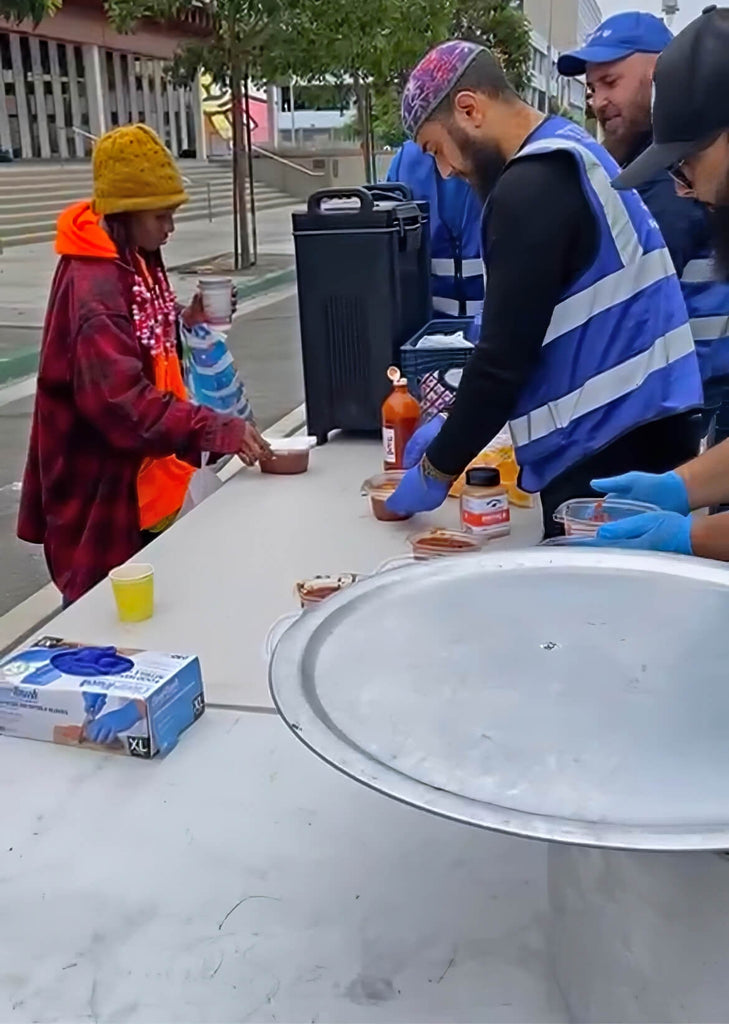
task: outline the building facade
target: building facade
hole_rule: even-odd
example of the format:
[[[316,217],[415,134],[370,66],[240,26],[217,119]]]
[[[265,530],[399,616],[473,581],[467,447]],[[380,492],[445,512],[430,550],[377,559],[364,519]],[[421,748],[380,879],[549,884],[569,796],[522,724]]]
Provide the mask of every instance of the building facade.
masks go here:
[[[204,159],[206,147],[199,83],[191,88],[177,88],[165,74],[165,67],[182,43],[206,35],[207,17],[202,6],[192,5],[174,25],[142,24],[130,36],[117,33],[109,26],[100,0],[67,0],[57,15],[46,19],[36,28],[26,24],[16,26],[0,20],[0,148],[20,159],[71,159],[88,157],[94,139],[116,125],[144,121],[157,131],[175,155],[194,155]]]
[[[587,37],[595,30],[602,20],[602,12],[596,0],[521,0],[520,6],[531,23],[532,31],[532,84],[528,94],[529,101],[538,109],[545,112],[549,110],[550,96],[558,107],[581,120],[584,113],[586,96],[584,83],[576,79],[565,79],[557,75],[556,64],[559,53],[583,44]]]

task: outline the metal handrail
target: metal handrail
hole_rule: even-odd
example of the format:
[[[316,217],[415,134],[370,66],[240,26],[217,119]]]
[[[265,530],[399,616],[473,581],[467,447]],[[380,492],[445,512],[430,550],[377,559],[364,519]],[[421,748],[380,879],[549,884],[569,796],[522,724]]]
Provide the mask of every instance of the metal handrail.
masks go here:
[[[297,164],[269,151],[254,145],[251,148],[253,152],[257,153],[262,156],[266,157],[293,169],[301,172],[309,176],[317,177],[321,177],[325,176],[325,172],[312,170]]]
[[[321,177],[325,176],[323,171],[314,171],[285,159],[269,151],[253,145],[252,151],[305,174],[314,177]],[[98,137],[76,126],[70,126],[70,130],[79,134],[93,141],[98,141]],[[186,184],[191,184],[190,179],[182,177]]]

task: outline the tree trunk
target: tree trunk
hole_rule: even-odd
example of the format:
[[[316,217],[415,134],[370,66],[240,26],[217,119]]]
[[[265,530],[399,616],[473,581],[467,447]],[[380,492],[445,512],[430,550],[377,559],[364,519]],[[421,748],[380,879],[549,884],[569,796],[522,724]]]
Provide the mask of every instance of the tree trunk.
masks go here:
[[[257,262],[258,254],[258,247],[255,190],[254,179],[252,129],[250,107],[249,78],[249,69],[246,65],[244,81],[245,132],[247,156],[247,174],[250,199],[250,208],[252,239],[252,262],[254,266]]]
[[[356,101],[358,133],[361,141],[361,146],[365,170],[365,177],[367,182],[371,182],[372,155],[371,150],[371,138],[369,116],[368,90],[358,77],[354,78],[354,86]]]
[[[231,73],[232,117],[233,137],[233,171],[234,213],[237,218],[237,230],[239,245],[236,255],[235,269],[248,269],[252,264],[251,257],[246,194],[246,183],[245,130],[243,120],[242,67],[236,62],[232,62]]]

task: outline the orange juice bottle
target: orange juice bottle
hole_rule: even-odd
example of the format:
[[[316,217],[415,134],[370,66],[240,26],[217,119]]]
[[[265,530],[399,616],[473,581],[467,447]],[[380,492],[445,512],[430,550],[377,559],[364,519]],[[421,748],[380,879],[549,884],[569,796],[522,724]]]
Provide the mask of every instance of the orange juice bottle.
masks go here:
[[[405,447],[416,429],[420,418],[420,405],[408,392],[406,379],[401,377],[397,367],[391,367],[388,371],[388,376],[393,385],[392,391],[383,404],[382,409],[382,432],[384,455],[384,469],[389,470],[399,470],[404,468],[403,464]]]

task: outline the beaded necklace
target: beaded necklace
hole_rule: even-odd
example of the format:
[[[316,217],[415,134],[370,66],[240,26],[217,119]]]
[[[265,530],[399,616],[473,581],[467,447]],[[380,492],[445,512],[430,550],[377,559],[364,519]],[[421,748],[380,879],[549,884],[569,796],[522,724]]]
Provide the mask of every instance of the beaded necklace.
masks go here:
[[[136,336],[140,343],[151,351],[152,355],[170,354],[176,347],[176,328],[177,310],[175,296],[164,273],[156,272],[152,275],[143,259],[136,253],[134,259],[135,278],[132,287],[132,314]]]

